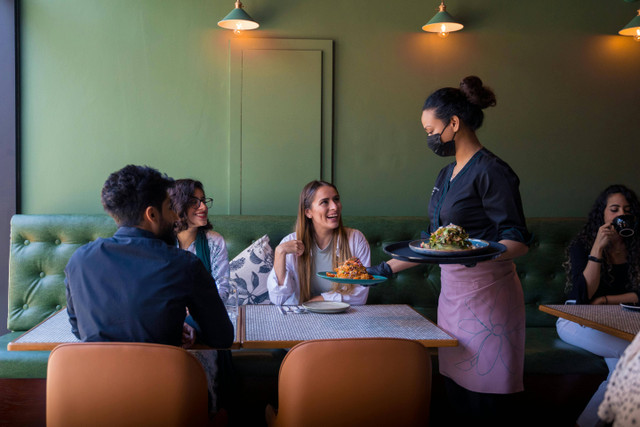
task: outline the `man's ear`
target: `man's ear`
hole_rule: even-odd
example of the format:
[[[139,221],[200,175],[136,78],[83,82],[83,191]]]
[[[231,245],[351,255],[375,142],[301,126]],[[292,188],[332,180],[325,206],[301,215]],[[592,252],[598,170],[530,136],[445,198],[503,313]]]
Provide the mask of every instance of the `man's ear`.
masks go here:
[[[153,206],[148,206],[145,210],[143,216],[143,220],[153,224],[157,223],[159,220],[159,213],[157,209]]]

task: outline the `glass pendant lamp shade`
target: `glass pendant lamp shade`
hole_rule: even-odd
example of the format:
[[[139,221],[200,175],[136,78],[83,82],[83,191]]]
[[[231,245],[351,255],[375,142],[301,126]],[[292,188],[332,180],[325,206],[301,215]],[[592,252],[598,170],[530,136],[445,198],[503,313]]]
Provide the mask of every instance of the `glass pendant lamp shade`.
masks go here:
[[[633,36],[636,41],[640,41],[640,8],[638,11],[638,15],[633,18],[624,28],[619,31],[619,34],[625,36]]]
[[[456,21],[446,10],[446,7],[443,0],[439,7],[439,12],[428,22],[421,29],[427,32],[436,32],[442,37],[446,37],[449,32],[461,30],[464,26]]]
[[[235,8],[224,18],[218,22],[218,26],[222,27],[222,28],[234,30],[235,33],[238,33],[242,30],[252,30],[258,28],[259,24],[247,13],[243,9],[242,3],[239,0],[235,2]]]

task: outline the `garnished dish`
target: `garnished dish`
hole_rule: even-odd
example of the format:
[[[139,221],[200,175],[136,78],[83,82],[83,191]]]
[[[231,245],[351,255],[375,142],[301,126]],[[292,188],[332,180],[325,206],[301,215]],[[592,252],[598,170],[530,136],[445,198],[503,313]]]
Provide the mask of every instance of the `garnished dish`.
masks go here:
[[[420,246],[425,249],[442,250],[460,250],[472,248],[473,244],[469,239],[469,234],[461,227],[450,223],[449,225],[440,227],[435,231],[431,235],[428,242],[421,242]]]
[[[358,258],[352,257],[347,260],[341,265],[335,268],[335,273],[328,272],[325,274],[329,277],[333,277],[346,279],[365,280],[369,280],[373,279],[373,276],[369,274],[366,269]]]
[[[336,268],[332,271],[315,273],[320,277],[337,283],[354,284],[362,286],[371,286],[387,280],[387,278],[383,276],[373,275],[369,274],[366,269],[358,258],[352,257]]]
[[[453,224],[440,227],[430,235],[430,239],[417,240],[409,243],[409,248],[413,251],[422,255],[451,256],[474,254],[478,253],[490,248],[489,242],[483,240],[470,238],[467,232],[460,226]]]

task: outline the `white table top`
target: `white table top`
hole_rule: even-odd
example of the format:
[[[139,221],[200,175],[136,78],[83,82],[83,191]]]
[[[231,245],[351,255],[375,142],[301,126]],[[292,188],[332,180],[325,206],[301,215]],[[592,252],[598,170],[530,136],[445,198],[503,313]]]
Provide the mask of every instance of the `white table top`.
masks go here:
[[[10,351],[47,351],[51,350],[61,343],[74,343],[80,341],[71,331],[68,313],[66,307],[52,315],[8,344],[6,348]],[[240,348],[237,332],[236,334],[236,341],[231,348]],[[237,323],[235,319],[232,322],[236,331],[237,331]]]
[[[300,342],[315,339],[385,337],[411,339],[419,341],[428,347],[457,346],[457,340],[407,305],[388,305],[370,305],[352,306],[346,311],[342,313],[326,314],[309,312],[297,314],[293,313],[282,314],[276,305],[245,305],[245,334],[242,338],[242,346],[246,348],[288,348]]]
[[[276,305],[246,305],[240,310],[238,323],[233,325],[237,328],[236,341],[232,348],[289,348],[300,342],[313,339],[384,337],[413,339],[428,347],[457,346],[457,340],[407,305],[374,305],[352,306],[344,313],[327,314],[311,313],[282,315]],[[60,343],[80,342],[72,333],[66,308],[54,314],[10,343],[7,349],[11,351],[32,350],[51,350]]]

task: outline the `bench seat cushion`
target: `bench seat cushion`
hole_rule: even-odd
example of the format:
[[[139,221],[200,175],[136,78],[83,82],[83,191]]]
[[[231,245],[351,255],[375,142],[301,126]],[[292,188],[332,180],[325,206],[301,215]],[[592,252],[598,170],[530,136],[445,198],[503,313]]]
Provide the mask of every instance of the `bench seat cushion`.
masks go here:
[[[562,341],[558,336],[555,328],[543,327],[527,327],[526,331],[525,358],[524,374],[554,374],[558,375],[569,374],[598,374],[607,375],[608,369],[603,358],[585,350]]]
[[[22,335],[24,331],[13,332],[0,336],[0,378],[46,378],[48,358],[50,351],[8,351],[7,348],[8,343]]]

